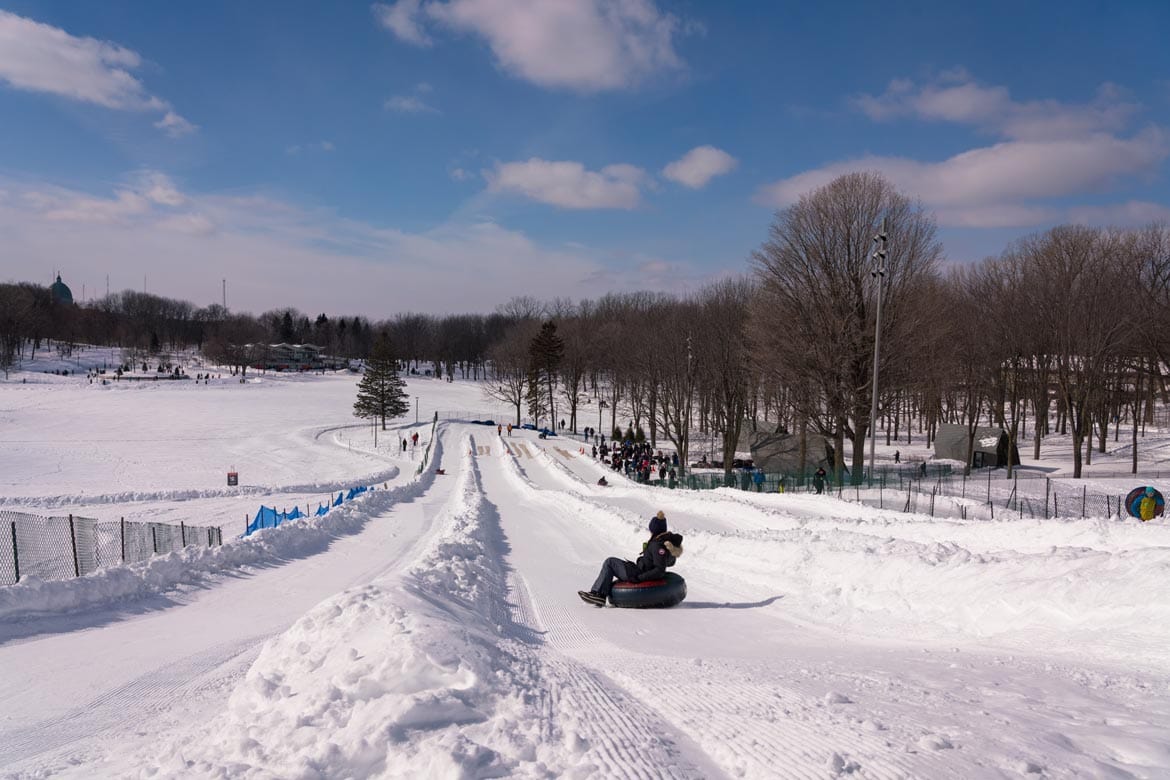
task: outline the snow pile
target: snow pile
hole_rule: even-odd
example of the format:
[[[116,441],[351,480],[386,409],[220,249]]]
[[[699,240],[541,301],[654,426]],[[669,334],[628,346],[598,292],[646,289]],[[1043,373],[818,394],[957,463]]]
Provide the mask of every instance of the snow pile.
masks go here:
[[[501,563],[498,519],[484,499],[468,436],[454,492],[444,509],[436,539],[400,581],[376,583],[342,593],[313,609],[284,634],[268,643],[231,698],[226,715],[204,734],[176,740],[162,750],[163,760],[148,774],[226,777],[543,777],[563,775],[564,767],[547,764],[564,755],[525,692],[540,688],[536,666],[522,642],[508,636],[503,607],[505,576]]]

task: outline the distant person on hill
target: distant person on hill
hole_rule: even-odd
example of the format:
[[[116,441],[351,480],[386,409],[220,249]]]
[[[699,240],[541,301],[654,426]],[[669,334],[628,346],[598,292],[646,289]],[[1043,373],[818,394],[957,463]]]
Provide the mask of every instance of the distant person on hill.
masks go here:
[[[1156,509],[1155,489],[1152,487],[1147,487],[1144,495],[1139,504],[1139,512],[1140,518],[1143,522],[1153,520],[1155,515]]]
[[[597,485],[600,486],[608,486],[608,481],[604,475],[598,480]]]
[[[900,451],[896,450],[894,454],[894,463],[899,465],[900,461]]]
[[[827,473],[823,467],[818,467],[817,471],[814,473],[813,480],[814,487],[817,494],[823,494],[825,479]]]
[[[660,510],[649,524],[650,538],[643,546],[643,551],[636,562],[614,557],[607,558],[597,578],[590,591],[577,591],[582,600],[597,606],[604,606],[612,590],[615,578],[621,582],[645,582],[664,579],[667,567],[672,566],[682,554],[682,536],[668,531],[664,513]]]

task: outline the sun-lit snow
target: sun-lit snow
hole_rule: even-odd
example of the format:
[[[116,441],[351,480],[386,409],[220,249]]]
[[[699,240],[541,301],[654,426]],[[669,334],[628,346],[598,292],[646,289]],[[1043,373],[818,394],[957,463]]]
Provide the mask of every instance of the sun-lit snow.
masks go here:
[[[27,371],[0,383],[0,509],[224,524],[224,547],[194,548],[75,580],[0,587],[0,776],[139,777],[1018,777],[1166,777],[1170,769],[1170,606],[1162,596],[1170,579],[1170,529],[1119,517],[963,520],[907,515],[809,494],[669,491],[631,483],[594,462],[578,436],[548,438],[446,420],[453,409],[511,419],[471,382],[409,378],[413,412],[384,433],[352,419],[354,375],[281,376],[115,386]],[[657,508],[686,540],[676,571],[688,580],[688,599],[672,610],[597,609],[577,599],[607,555],[636,556]],[[361,483],[378,488],[328,515],[237,538],[258,504],[315,505],[332,491]],[[1115,476],[1128,459],[1124,434],[1093,483],[1114,491],[1138,482]],[[432,466],[416,472],[438,411]],[[1140,445],[1155,454],[1170,435],[1150,430]],[[1063,445],[1055,439],[1041,465],[1056,469]],[[242,477],[239,489],[227,488],[223,474],[234,465]],[[416,430],[423,441],[403,453],[400,440]],[[902,457],[927,453],[902,444]]]

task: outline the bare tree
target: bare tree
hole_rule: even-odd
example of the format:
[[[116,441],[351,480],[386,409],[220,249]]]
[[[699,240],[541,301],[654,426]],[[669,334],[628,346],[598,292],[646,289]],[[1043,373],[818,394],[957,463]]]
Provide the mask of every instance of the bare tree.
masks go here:
[[[920,312],[916,312],[915,292],[934,276],[941,252],[933,219],[875,173],[855,173],[842,176],[777,214],[768,239],[753,255],[760,291],[753,302],[753,337],[773,370],[789,383],[816,389],[805,412],[819,431],[835,440],[837,477],[842,478],[844,439],[852,440],[854,480],[860,478],[864,464],[864,445],[869,425],[877,285],[874,280],[873,239],[885,218],[890,245],[884,276],[876,280],[884,285],[882,331],[883,343],[907,345],[881,353],[881,376],[891,376],[928,357],[912,349]]]
[[[735,455],[752,390],[752,377],[749,367],[749,351],[747,335],[748,305],[753,293],[751,282],[744,279],[728,279],[714,284],[700,292],[699,342],[702,346],[698,372],[711,403],[713,423],[721,435],[722,459],[725,475],[731,475]]]
[[[515,408],[517,427],[521,422],[521,412],[528,393],[529,361],[529,346],[540,327],[535,321],[526,320],[516,324],[509,329],[503,339],[488,349],[488,380],[482,391],[490,398],[509,404]]]
[[[1031,246],[1030,261],[1037,265],[1048,282],[1042,304],[1044,319],[1054,344],[1055,379],[1072,430],[1074,479],[1082,475],[1082,446],[1090,431],[1090,416],[1103,388],[1110,364],[1125,348],[1135,324],[1131,303],[1138,294],[1136,287],[1138,273],[1119,235],[1081,226],[1062,226],[1051,230]]]

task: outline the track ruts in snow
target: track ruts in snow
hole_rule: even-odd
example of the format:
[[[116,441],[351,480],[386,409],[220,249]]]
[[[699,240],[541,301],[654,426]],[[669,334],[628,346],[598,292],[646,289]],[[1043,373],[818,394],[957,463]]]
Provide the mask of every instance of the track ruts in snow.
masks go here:
[[[698,779],[710,776],[679,757],[675,743],[669,736],[671,729],[663,723],[657,714],[637,700],[625,695],[606,678],[557,650],[555,646],[567,638],[572,642],[601,641],[584,630],[565,629],[573,624],[571,620],[559,619],[547,625],[533,606],[527,585],[521,576],[513,573],[509,578],[510,602],[513,606],[512,621],[518,625],[527,625],[534,634],[557,635],[561,641],[544,647],[541,657],[547,693],[546,708],[560,724],[561,730],[570,740],[573,734],[585,741],[584,752],[599,764],[599,775],[606,777]]]

